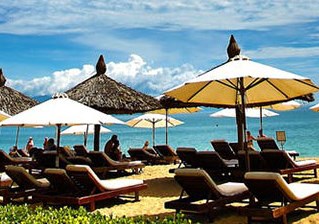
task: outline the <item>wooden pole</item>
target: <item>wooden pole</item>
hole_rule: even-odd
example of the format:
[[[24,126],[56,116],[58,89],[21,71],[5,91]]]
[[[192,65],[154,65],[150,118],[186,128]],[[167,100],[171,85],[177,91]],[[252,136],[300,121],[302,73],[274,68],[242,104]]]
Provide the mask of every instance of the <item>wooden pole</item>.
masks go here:
[[[94,151],[99,151],[100,141],[100,129],[101,125],[94,125]]]

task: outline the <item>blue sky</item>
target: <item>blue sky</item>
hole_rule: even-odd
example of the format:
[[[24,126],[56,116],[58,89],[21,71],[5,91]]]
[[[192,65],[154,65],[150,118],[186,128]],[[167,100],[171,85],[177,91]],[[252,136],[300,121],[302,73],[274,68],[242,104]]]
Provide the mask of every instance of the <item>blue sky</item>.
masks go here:
[[[319,84],[318,68],[319,62],[319,2],[306,0],[302,1],[293,0],[261,1],[255,0],[231,1],[199,0],[195,1],[169,0],[135,0],[112,0],[108,1],[64,0],[47,1],[35,0],[0,1],[0,65],[7,79],[7,85],[31,96],[48,95],[66,90],[94,74],[95,65],[99,55],[103,54],[108,67],[108,75],[113,78],[138,90],[155,96],[227,60],[226,51],[230,35],[234,34],[241,48],[241,53],[256,61],[311,78],[315,83]]]

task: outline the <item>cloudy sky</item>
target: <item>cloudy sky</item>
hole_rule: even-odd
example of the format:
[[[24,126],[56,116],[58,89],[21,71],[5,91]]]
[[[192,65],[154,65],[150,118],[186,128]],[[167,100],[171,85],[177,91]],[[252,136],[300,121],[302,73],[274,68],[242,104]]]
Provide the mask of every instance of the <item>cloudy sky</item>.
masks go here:
[[[226,51],[230,35],[234,35],[241,48],[241,53],[256,61],[308,77],[319,85],[318,67],[319,63],[319,1],[305,0],[301,1],[293,0],[289,1],[281,0],[274,1],[244,0],[240,1],[202,0],[191,1],[185,0],[107,0],[52,0],[48,1],[36,0],[14,0],[0,1],[0,65],[8,81],[6,85],[14,88],[30,96],[49,95],[66,90],[94,74],[96,62],[100,54],[103,54],[108,67],[109,76],[135,89],[154,96],[227,60]]]

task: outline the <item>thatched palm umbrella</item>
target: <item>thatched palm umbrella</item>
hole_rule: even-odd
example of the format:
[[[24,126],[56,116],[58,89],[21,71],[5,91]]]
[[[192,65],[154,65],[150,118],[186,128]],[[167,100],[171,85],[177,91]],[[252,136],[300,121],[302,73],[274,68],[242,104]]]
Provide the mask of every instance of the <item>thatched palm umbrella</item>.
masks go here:
[[[0,110],[10,115],[14,115],[23,111],[31,107],[35,106],[38,102],[35,100],[13,89],[4,85],[6,80],[4,76],[3,75],[1,68],[0,71]],[[2,82],[4,84],[1,86]]]
[[[158,100],[151,96],[142,93],[112,79],[106,75],[106,67],[103,56],[101,55],[96,65],[96,74],[88,79],[77,85],[66,92],[69,97],[81,103],[105,113],[110,114],[128,114],[144,112],[160,108],[161,106]],[[99,125],[97,125],[94,137],[94,149],[99,151]]]

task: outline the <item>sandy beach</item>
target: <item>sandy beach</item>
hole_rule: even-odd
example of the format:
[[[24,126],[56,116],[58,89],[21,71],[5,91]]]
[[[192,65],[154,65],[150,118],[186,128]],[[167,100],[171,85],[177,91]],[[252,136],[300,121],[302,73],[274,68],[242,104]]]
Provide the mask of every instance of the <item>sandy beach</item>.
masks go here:
[[[175,165],[156,165],[154,166],[146,166],[143,172],[139,174],[126,176],[121,178],[143,179],[148,184],[148,188],[140,193],[140,201],[136,202],[133,202],[128,199],[124,200],[116,199],[103,204],[98,205],[97,211],[103,214],[117,216],[119,217],[124,216],[130,217],[142,215],[143,216],[157,216],[162,217],[169,214],[174,214],[174,210],[166,209],[164,207],[164,202],[178,198],[182,190],[174,180],[174,174],[169,173],[169,169],[178,167]],[[293,212],[288,215],[288,223],[319,223],[319,216],[314,209],[301,208]],[[212,223],[230,223],[247,223],[246,217],[237,215],[234,211],[226,211],[216,217]],[[303,179],[299,182],[319,183],[319,179],[312,178],[310,179]],[[189,217],[197,221],[203,221],[203,219],[195,216],[196,217]],[[318,157],[316,160],[319,161]]]

